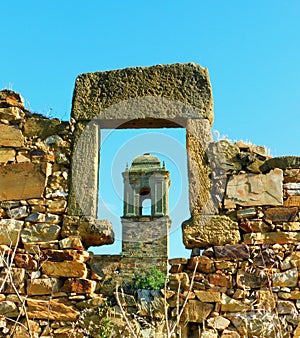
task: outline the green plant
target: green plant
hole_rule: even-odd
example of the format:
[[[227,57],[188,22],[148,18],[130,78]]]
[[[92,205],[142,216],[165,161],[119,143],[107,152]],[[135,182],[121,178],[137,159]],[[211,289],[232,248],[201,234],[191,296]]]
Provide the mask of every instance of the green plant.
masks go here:
[[[162,272],[154,267],[151,267],[149,271],[140,274],[135,277],[131,286],[132,291],[135,291],[139,289],[155,290],[159,290],[163,288],[164,288],[166,277],[166,275]]]

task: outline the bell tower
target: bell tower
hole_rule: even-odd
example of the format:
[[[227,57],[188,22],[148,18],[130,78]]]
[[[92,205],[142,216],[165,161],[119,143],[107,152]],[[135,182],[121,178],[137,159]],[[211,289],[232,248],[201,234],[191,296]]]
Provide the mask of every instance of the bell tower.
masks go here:
[[[171,222],[168,216],[168,198],[170,182],[170,173],[166,169],[165,163],[162,164],[157,156],[147,153],[135,158],[129,168],[127,164],[125,171],[122,173],[124,182],[124,204],[122,222],[122,253],[123,257],[135,257],[140,260],[144,258],[152,258],[152,263],[165,273],[168,265],[168,233]]]

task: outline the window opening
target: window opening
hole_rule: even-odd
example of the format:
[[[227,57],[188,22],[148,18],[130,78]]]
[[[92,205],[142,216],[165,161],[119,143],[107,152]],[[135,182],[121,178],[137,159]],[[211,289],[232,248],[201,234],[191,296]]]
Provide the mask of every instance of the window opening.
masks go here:
[[[168,171],[170,171],[171,179],[171,184],[169,194],[169,216],[172,221],[172,227],[170,230],[170,257],[182,257],[190,255],[190,250],[185,249],[182,242],[181,223],[190,217],[189,211],[187,166],[186,145],[186,130],[183,128],[157,128],[143,129],[104,129],[100,130],[100,138],[101,142],[100,151],[99,178],[98,197],[99,195],[98,210],[97,218],[102,219],[107,219],[112,222],[115,235],[115,244],[89,248],[96,254],[121,254],[122,240],[121,236],[122,232],[120,218],[123,214],[123,179],[121,174],[136,156],[146,153],[150,153],[159,157],[160,161],[165,162]],[[151,215],[151,199],[147,196],[150,192],[145,188],[140,190],[140,196],[142,199],[142,215]]]
[[[140,215],[143,216],[151,216],[151,199],[149,198],[145,198],[147,199],[143,199],[141,204],[140,211]]]

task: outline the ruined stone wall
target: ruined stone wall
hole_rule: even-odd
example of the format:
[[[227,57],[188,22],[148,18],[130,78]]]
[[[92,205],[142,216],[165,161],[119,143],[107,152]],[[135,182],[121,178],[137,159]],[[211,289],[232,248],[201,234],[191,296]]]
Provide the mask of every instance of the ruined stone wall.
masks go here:
[[[86,250],[89,246],[113,242],[113,234],[110,222],[67,216],[70,168],[74,127],[72,123],[46,118],[36,114],[32,114],[25,109],[22,97],[11,91],[5,90],[0,92],[0,255],[0,329],[2,337],[66,337],[67,331],[80,337],[84,337],[84,326],[80,321],[80,313],[83,309],[103,302],[101,295],[94,293],[98,282],[101,278],[92,272],[88,264],[92,254]]]
[[[178,318],[180,328],[174,330],[183,337],[221,338],[256,337],[299,337],[300,286],[299,282],[300,258],[300,214],[300,159],[296,157],[271,158],[264,148],[239,142],[234,144],[226,140],[212,142],[210,131],[213,118],[211,90],[207,71],[194,64],[151,67],[82,75],[77,80],[73,102],[73,119],[67,123],[28,112],[20,95],[7,90],[0,93],[0,331],[3,337],[96,337],[107,328],[107,317],[114,326],[112,337],[130,337],[130,332],[113,294],[116,286],[124,284],[139,272],[148,270],[152,265],[162,270],[167,266],[163,248],[160,254],[134,257],[134,247],[129,245],[128,255],[93,256],[88,247],[113,243],[114,237],[110,221],[96,219],[97,209],[99,150],[99,128],[169,127],[174,126],[186,128],[189,177],[191,218],[182,224],[183,244],[191,250],[192,257],[172,259],[167,291],[138,292],[137,297],[120,293],[121,303],[139,336],[166,337],[166,322],[173,326]],[[106,298],[102,295],[110,296],[110,307],[105,306]],[[167,239],[162,238],[162,247],[167,247]],[[166,321],[164,304],[168,304]],[[163,99],[162,95],[177,102]]]
[[[169,287],[174,292],[169,294],[168,301],[175,314],[177,293],[180,289],[180,305],[188,297],[187,304],[180,319],[183,327],[183,337],[190,337],[204,337],[300,337],[299,315],[300,303],[300,282],[299,278],[300,260],[299,238],[300,234],[299,210],[300,206],[300,157],[292,157],[270,158],[264,148],[238,142],[234,144],[226,140],[211,143],[207,151],[213,168],[212,197],[218,207],[218,213],[209,217],[194,216],[182,225],[185,246],[193,250],[193,257],[186,259],[170,259],[171,266]]]

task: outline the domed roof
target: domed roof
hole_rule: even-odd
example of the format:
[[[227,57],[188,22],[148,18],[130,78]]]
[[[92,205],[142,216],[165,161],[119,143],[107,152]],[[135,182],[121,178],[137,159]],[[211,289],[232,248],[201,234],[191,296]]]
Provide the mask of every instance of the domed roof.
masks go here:
[[[130,170],[138,170],[157,169],[161,169],[161,163],[158,157],[150,154],[151,153],[145,153],[145,154],[135,157],[132,163]]]

